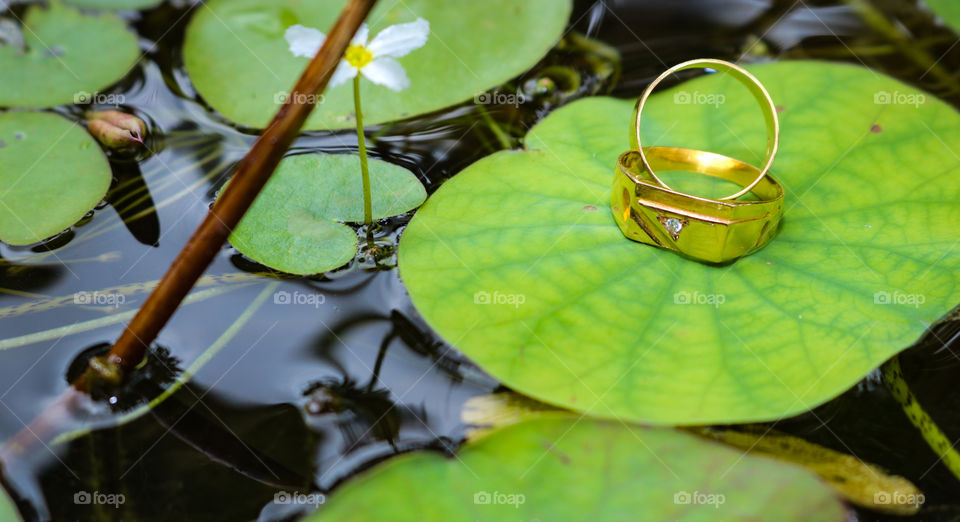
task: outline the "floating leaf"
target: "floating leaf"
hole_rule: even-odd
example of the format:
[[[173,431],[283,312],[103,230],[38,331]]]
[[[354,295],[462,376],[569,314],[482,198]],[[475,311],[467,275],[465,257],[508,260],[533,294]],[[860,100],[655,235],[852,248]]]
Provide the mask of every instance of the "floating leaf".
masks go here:
[[[97,9],[127,10],[125,9],[135,10],[151,8],[161,4],[164,0],[66,0],[70,3],[81,7]]]
[[[466,436],[468,441],[476,440],[504,427],[542,416],[555,416],[559,412],[565,411],[516,393],[507,391],[477,396],[470,399],[464,404],[461,413],[461,419],[468,428]]]
[[[338,222],[363,222],[363,201],[359,156],[312,154],[290,157],[282,161],[279,167],[231,236],[230,241],[239,251],[258,262],[275,269],[294,274],[313,274],[340,267],[356,255],[357,237],[353,229]],[[375,219],[401,214],[420,205],[426,197],[424,188],[412,173],[401,167],[371,158],[369,162],[373,213]]]
[[[627,146],[633,101],[593,97],[557,110],[528,133],[526,151],[501,152],[481,160],[445,183],[414,217],[401,239],[399,269],[416,307],[434,329],[506,386],[545,402],[602,416],[665,424],[727,423],[774,419],[806,411],[841,393],[893,354],[914,342],[929,324],[959,301],[960,159],[948,145],[960,143],[960,116],[945,104],[896,81],[861,68],[812,62],[788,62],[752,67],[781,107],[782,142],[773,173],[787,190],[784,222],[778,236],[763,250],[723,267],[689,261],[671,252],[626,240],[613,220],[609,202],[614,163]],[[683,145],[755,161],[759,155],[743,143],[764,143],[764,128],[754,101],[737,82],[724,75],[710,75],[653,97],[644,118],[645,130],[661,145]],[[681,94],[725,95],[725,105],[675,103],[695,99]]]
[[[926,0],[926,2],[932,10],[956,30],[960,30],[960,4],[955,0]]]
[[[361,84],[365,123],[377,124],[425,113],[465,101],[528,70],[555,44],[565,27],[571,10],[571,0],[487,0],[483,2],[468,0],[410,0],[381,2],[369,18],[371,36],[390,25],[411,22],[420,16],[430,22],[431,34],[425,47],[399,60],[413,84],[399,93],[364,80]],[[196,90],[210,105],[232,121],[251,127],[264,127],[278,109],[278,105],[309,59],[294,57],[288,49],[283,32],[296,23],[328,32],[345,4],[345,0],[306,2],[298,0],[211,0],[198,10],[188,26],[184,47],[184,62]],[[311,129],[340,129],[355,126],[350,84],[329,88],[304,128]]]
[[[48,8],[35,5],[29,7],[24,18],[26,52],[15,46],[0,45],[0,91],[0,106],[17,107],[41,107],[89,101],[93,93],[108,87],[122,78],[137,61],[139,50],[136,37],[121,19],[110,13],[86,14],[52,1]]]
[[[34,112],[0,112],[0,241],[15,245],[30,244],[54,235],[71,226],[101,201],[110,185],[111,177],[110,167],[99,146],[82,127],[55,114]]]
[[[509,426],[464,447],[455,460],[433,453],[415,453],[396,457],[353,480],[334,493],[311,520],[446,520],[450,521],[503,520],[844,520],[844,508],[812,474],[792,465],[749,455],[670,429],[629,427],[620,423],[562,418],[543,418]]]

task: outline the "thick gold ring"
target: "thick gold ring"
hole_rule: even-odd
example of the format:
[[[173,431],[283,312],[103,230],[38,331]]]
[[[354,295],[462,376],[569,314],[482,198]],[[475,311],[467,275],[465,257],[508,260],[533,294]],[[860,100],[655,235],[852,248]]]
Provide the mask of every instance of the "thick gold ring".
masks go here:
[[[746,184],[741,184],[743,188],[734,194],[718,199],[723,200],[733,200],[750,192],[768,173],[772,165],[779,146],[779,122],[775,105],[769,94],[757,78],[744,69],[730,62],[714,59],[696,59],[679,64],[667,70],[651,83],[642,94],[634,109],[633,120],[635,129],[631,136],[631,148],[639,153],[639,158],[645,169],[654,180],[667,188],[671,188],[659,178],[645,156],[641,135],[641,116],[647,100],[657,86],[665,79],[678,71],[696,68],[706,68],[726,72],[746,86],[760,104],[765,119],[767,130],[767,149],[763,163],[754,180]]]
[[[760,169],[738,160],[709,152],[672,147],[647,147],[642,155],[636,150],[626,152],[618,159],[611,197],[611,207],[617,223],[626,237],[639,242],[676,251],[696,260],[714,263],[724,263],[752,253],[767,244],[777,231],[783,211],[784,189],[778,182],[768,175],[758,177]],[[646,166],[642,158],[647,158],[653,167],[660,170],[694,172],[727,180],[749,189],[757,200],[724,200],[704,198],[678,192],[660,183]]]

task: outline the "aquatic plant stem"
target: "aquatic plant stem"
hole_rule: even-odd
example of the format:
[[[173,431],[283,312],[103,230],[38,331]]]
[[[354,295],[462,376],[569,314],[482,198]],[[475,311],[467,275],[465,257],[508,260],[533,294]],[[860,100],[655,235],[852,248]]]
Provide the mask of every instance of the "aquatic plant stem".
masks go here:
[[[113,346],[106,358],[123,372],[129,372],[142,360],[147,348],[218,253],[230,234],[261,190],[295,139],[314,107],[315,95],[325,89],[353,37],[372,9],[377,0],[351,0],[344,9],[319,51],[310,62],[280,109],[247,154],[240,162],[232,179],[166,273],[156,289],[150,295]]]
[[[943,464],[960,480],[960,454],[943,431],[936,424],[927,412],[923,410],[914,394],[910,390],[903,375],[898,355],[882,365],[883,380],[892,395],[900,404],[909,420],[920,432],[930,447],[940,458]]]
[[[358,73],[353,80],[353,94],[355,111],[361,168],[364,206],[364,222],[368,229],[372,222],[372,204],[367,152],[366,148],[360,94],[360,76]]]
[[[106,356],[105,361],[123,378],[142,361],[150,345],[219,252],[234,228],[251,205],[297,136],[314,107],[315,95],[324,91],[352,39],[378,0],[350,0],[344,8],[321,48],[307,66],[275,116],[238,165],[231,182],[223,192],[155,288],[145,301]],[[9,459],[24,452],[36,442],[45,443],[60,424],[69,419],[77,404],[88,400],[89,371],[75,381],[30,423],[0,447],[0,463],[7,464]]]
[[[492,117],[487,109],[482,104],[476,104],[477,109],[484,121],[488,126],[498,141],[503,150],[509,150],[513,148],[512,138],[501,127],[496,120]]]

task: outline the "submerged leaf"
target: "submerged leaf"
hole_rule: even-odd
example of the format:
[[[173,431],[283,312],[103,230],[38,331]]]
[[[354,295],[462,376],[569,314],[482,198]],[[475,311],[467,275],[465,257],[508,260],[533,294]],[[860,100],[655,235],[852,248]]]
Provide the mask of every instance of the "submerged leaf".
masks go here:
[[[424,48],[398,59],[412,83],[410,88],[399,93],[364,80],[361,85],[365,123],[375,125],[437,110],[471,99],[531,68],[557,42],[567,23],[571,9],[571,0],[484,0],[408,0],[401,2],[381,2],[369,17],[372,36],[386,27],[423,18],[430,23],[431,33]],[[188,27],[184,47],[184,62],[196,91],[216,110],[241,125],[263,128],[278,109],[291,85],[305,66],[309,58],[293,56],[283,35],[287,28],[299,24],[326,32],[345,5],[345,0],[306,2],[298,0],[211,0],[198,9]],[[340,129],[355,126],[350,84],[328,88],[304,129]]]
[[[866,508],[897,515],[912,515],[918,512],[924,499],[923,493],[913,484],[903,477],[889,474],[877,466],[864,462],[853,456],[835,451],[799,438],[758,426],[751,431],[743,431],[707,428],[691,428],[690,431],[752,453],[763,454],[801,465],[815,472],[849,501]]]
[[[859,459],[775,430],[758,425],[732,429],[693,427],[687,430],[692,433],[713,439],[746,452],[770,456],[806,467],[817,474],[847,500],[869,509],[899,515],[915,515],[924,499],[922,492],[908,480],[902,477],[888,474],[882,469]],[[502,428],[528,420],[561,415],[564,411],[512,392],[501,392],[474,397],[464,404],[460,419],[471,428],[467,436],[470,442],[493,433]],[[566,412],[571,418],[575,418],[574,412]]]
[[[363,222],[363,198],[359,156],[350,155],[308,154],[289,157],[282,162],[254,203],[230,237],[231,244],[244,254],[262,264],[284,272],[302,275],[319,273],[336,268],[350,261],[356,254],[357,238],[355,230],[339,222]],[[427,196],[424,188],[414,175],[404,168],[371,158],[369,162],[373,217],[377,219],[401,214],[420,205]]]
[[[468,427],[467,440],[475,440],[494,432],[498,429],[545,415],[550,416],[563,411],[543,403],[513,392],[499,392],[490,394],[473,397],[465,403],[461,412],[461,419]]]
[[[0,521],[7,522],[17,522],[22,520],[13,502],[2,488],[0,488]]]
[[[733,423],[775,419],[806,411],[838,395],[895,353],[913,343],[931,323],[960,301],[958,240],[960,236],[960,159],[948,144],[960,143],[960,116],[946,104],[887,77],[857,67],[811,62],[787,62],[751,67],[781,107],[781,150],[772,173],[786,188],[785,215],[779,235],[761,251],[726,266],[709,266],[624,238],[611,215],[610,193],[615,161],[627,147],[633,101],[591,97],[560,109],[535,126],[526,137],[527,150],[501,152],[476,162],[443,185],[417,213],[401,237],[399,270],[416,308],[436,331],[505,385],[544,402],[600,416],[663,424]],[[645,129],[658,145],[685,146],[754,161],[760,156],[744,143],[764,143],[765,130],[754,100],[737,81],[716,73],[652,97],[644,117]],[[724,95],[725,105],[686,103],[694,95]]]
[[[99,146],[82,127],[55,114],[34,112],[0,112],[0,241],[15,245],[23,245],[37,242],[54,235],[73,225],[103,199],[112,179],[110,167]]]
[[[117,16],[108,13],[84,14],[58,2],[51,2],[48,7],[34,5],[29,7],[23,20],[26,49],[0,44],[0,107],[42,107],[90,101],[94,93],[109,87],[127,74],[137,61],[139,50],[136,37]]]
[[[497,520],[803,520],[843,521],[844,507],[814,475],[799,467],[765,458],[751,456],[676,430],[626,426],[622,423],[564,418],[542,418],[513,425],[465,446],[454,460],[431,452],[400,455],[344,484],[310,520],[435,520],[458,521]]]

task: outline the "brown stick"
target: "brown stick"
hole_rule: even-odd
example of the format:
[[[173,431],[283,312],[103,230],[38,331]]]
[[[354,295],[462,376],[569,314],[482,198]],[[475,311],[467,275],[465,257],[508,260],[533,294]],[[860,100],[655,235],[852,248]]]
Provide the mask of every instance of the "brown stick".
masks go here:
[[[286,102],[240,163],[231,181],[154,290],[148,297],[111,349],[107,358],[125,373],[135,367],[143,358],[147,349],[214,258],[267,181],[294,140],[314,107],[312,95],[324,90],[352,38],[371,10],[377,0],[350,0],[318,53],[310,63],[294,87]]]
[[[356,32],[378,0],[350,0],[318,53],[311,61],[293,88],[285,103],[239,164],[233,178],[175,260],[106,356],[120,371],[123,378],[144,358],[148,348],[222,247],[231,232],[251,205],[293,142],[314,107],[312,94],[323,92]],[[86,372],[49,405],[28,425],[0,447],[0,464],[20,454],[38,440],[43,442],[59,424],[71,419],[70,413],[78,402],[88,400],[85,390],[89,386]]]

